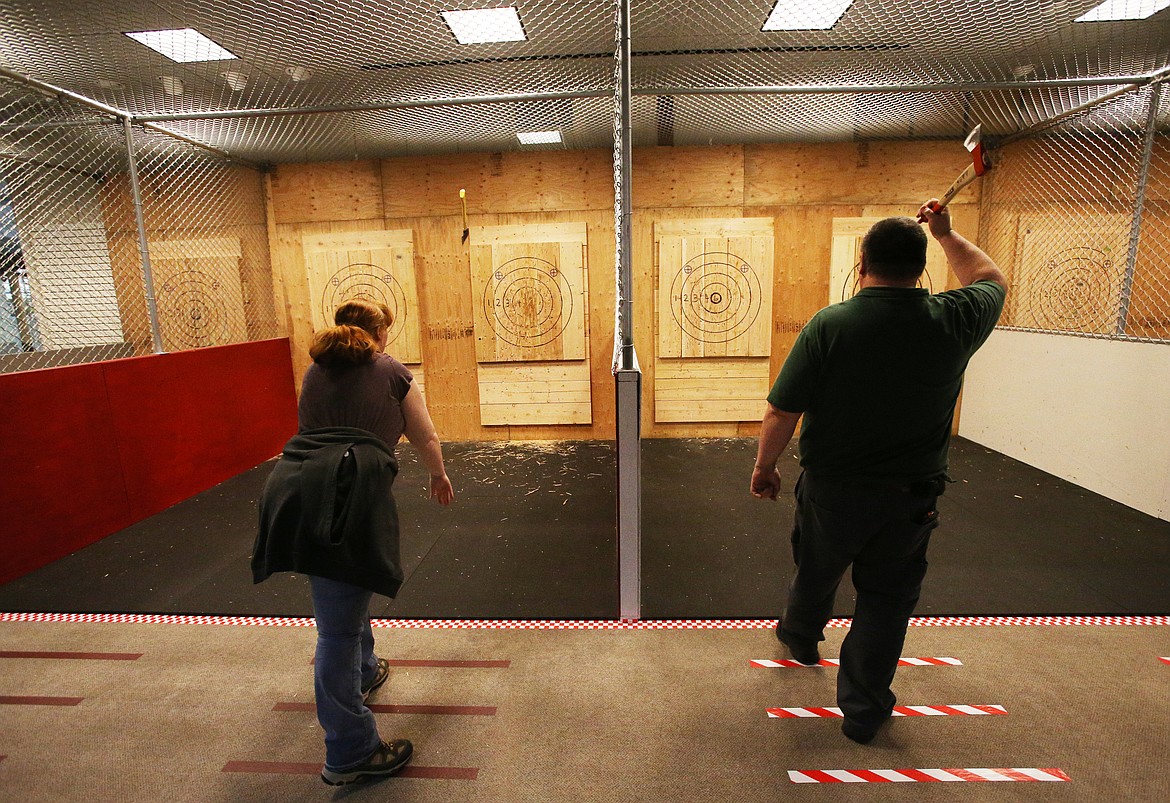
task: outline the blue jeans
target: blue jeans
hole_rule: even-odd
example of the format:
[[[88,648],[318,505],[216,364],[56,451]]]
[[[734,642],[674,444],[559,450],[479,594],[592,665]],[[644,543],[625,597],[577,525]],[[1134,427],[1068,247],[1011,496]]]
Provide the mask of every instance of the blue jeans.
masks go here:
[[[378,748],[380,740],[374,716],[362,701],[361,688],[363,682],[372,682],[376,673],[376,659],[368,609],[372,593],[356,586],[310,575],[314,613],[318,632],[315,659],[314,683],[318,721],[325,732],[326,765],[330,770],[346,771],[360,764]]]

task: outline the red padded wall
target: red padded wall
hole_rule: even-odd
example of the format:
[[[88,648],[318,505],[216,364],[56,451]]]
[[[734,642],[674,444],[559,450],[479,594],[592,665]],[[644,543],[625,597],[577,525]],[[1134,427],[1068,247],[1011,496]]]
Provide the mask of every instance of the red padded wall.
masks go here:
[[[213,486],[274,456],[296,428],[296,402],[288,340],[281,339],[0,376],[6,431],[0,442],[0,461],[5,479],[0,484],[1,582],[16,578]]]

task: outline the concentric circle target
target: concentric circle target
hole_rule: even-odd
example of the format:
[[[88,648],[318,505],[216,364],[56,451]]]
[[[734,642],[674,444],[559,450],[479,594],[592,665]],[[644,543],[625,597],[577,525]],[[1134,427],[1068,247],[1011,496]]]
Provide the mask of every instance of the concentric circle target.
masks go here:
[[[160,320],[165,327],[168,348],[198,348],[228,343],[231,339],[228,313],[222,295],[220,282],[212,275],[196,270],[188,270],[176,274],[165,281],[157,292],[157,303]]]
[[[566,328],[573,314],[573,289],[564,274],[553,264],[536,257],[520,257],[505,262],[498,266],[485,286],[483,301],[487,320],[497,338],[512,345],[527,348],[539,347],[555,341]]]
[[[670,291],[670,309],[676,323],[690,338],[706,343],[725,343],[740,337],[747,333],[757,318],[762,307],[763,293],[757,273],[745,260],[728,252],[704,252],[685,263],[672,280]]]
[[[840,300],[843,301],[849,299],[861,289],[860,284],[860,264],[859,262],[854,265],[853,269],[846,278],[841,289]],[[926,289],[933,294],[933,288],[931,278],[928,272],[924,270],[917,283],[917,287]]]
[[[1039,327],[1067,331],[1097,331],[1111,325],[1116,314],[1122,269],[1121,265],[1115,263],[1106,252],[1090,247],[1075,247],[1062,250],[1043,264],[1030,278],[1028,292],[1033,319]]]
[[[322,294],[320,310],[327,325],[332,325],[336,308],[346,301],[357,299],[386,304],[391,313],[393,321],[387,336],[387,343],[393,343],[404,330],[408,310],[405,293],[400,283],[390,272],[371,264],[353,263],[335,272],[326,283]]]

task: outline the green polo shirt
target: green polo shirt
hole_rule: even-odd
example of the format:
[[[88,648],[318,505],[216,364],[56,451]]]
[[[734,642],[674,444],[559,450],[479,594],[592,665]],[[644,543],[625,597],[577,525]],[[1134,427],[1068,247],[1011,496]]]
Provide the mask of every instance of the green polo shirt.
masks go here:
[[[799,441],[801,465],[811,473],[834,477],[885,478],[914,481],[945,472],[953,416],[967,362],[992,332],[1002,310],[1006,293],[999,284],[985,279],[964,288],[933,294],[922,288],[868,287],[850,299],[823,309],[802,329],[767,399],[778,409],[803,415]]]

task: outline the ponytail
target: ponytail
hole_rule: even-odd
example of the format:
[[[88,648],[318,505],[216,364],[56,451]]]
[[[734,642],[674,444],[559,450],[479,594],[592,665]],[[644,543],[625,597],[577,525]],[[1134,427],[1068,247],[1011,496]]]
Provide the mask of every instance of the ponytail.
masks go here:
[[[309,350],[310,358],[323,367],[330,367],[342,365],[355,365],[368,362],[374,358],[378,350],[378,344],[370,334],[360,327],[347,324],[329,328],[317,333]]]
[[[345,301],[336,311],[334,317],[335,326],[318,332],[315,336],[309,352],[313,361],[324,367],[361,364],[372,360],[380,350],[378,339],[392,323],[392,316],[385,304],[378,304],[360,299]]]

